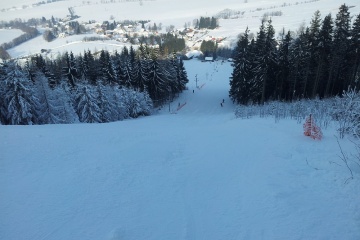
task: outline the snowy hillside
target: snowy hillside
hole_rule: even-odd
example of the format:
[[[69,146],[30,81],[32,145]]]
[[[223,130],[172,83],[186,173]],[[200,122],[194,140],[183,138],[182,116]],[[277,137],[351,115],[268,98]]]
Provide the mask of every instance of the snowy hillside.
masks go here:
[[[350,173],[343,160],[337,140],[337,123],[331,123],[323,132],[323,139],[319,141],[304,136],[302,125],[291,119],[283,119],[276,123],[273,118],[254,117],[250,119],[236,118],[234,112],[236,107],[229,98],[229,79],[233,69],[229,61],[205,62],[190,60],[184,62],[189,80],[188,89],[172,102],[157,109],[153,116],[102,124],[64,124],[21,126],[0,125],[0,239],[11,240],[225,240],[252,239],[297,239],[360,240],[360,166],[349,161],[354,178],[350,179]],[[303,24],[308,25],[315,11],[319,9],[322,18],[330,12],[334,18],[342,2],[337,0],[278,1],[268,0],[209,0],[205,1],[145,0],[65,0],[61,1],[14,0],[1,2],[0,21],[36,18],[66,17],[70,6],[79,17],[76,21],[150,20],[149,24],[162,23],[164,29],[171,25],[182,28],[202,16],[220,16],[219,28],[201,33],[187,45],[193,46],[205,39],[222,37],[224,45],[232,45],[247,27],[255,34],[264,15],[272,15],[272,22],[277,34],[282,28],[295,31]],[[53,59],[65,51],[71,51],[76,54],[89,50],[95,53],[102,49],[120,51],[125,44],[114,40],[83,42],[84,36],[100,36],[92,34],[72,35],[46,42],[41,35],[6,51],[14,58],[45,51]],[[22,33],[18,30],[0,30],[0,43],[8,42]],[[347,155],[355,152],[351,139],[345,138],[338,141]],[[360,13],[359,1],[347,0],[351,17]],[[189,55],[200,54],[193,48]]]
[[[140,20],[150,20],[149,25],[162,23],[164,32],[166,27],[172,25],[176,28],[182,28],[186,25],[191,26],[194,19],[198,19],[202,16],[218,16],[220,28],[208,31],[202,38],[195,40],[201,40],[207,37],[225,39],[221,44],[225,46],[233,46],[237,39],[238,35],[244,33],[247,26],[254,35],[258,30],[264,15],[272,16],[272,22],[277,34],[284,28],[296,32],[302,24],[308,25],[316,10],[320,10],[322,18],[330,13],[334,17],[343,1],[335,0],[310,0],[306,1],[290,0],[286,1],[234,0],[218,1],[220,0],[196,1],[146,0],[133,1],[119,0],[91,0],[87,1],[77,0],[67,0],[37,5],[31,5],[39,0],[18,0],[16,1],[8,1],[2,4],[0,20],[9,21],[18,18],[25,20],[32,18],[44,18],[49,19],[53,16],[61,19],[69,15],[68,8],[72,6],[76,14],[80,16],[76,21],[85,22],[92,20],[102,23],[103,21]],[[60,40],[56,40],[52,43],[46,42],[41,36],[22,46],[9,50],[10,56],[15,57],[37,53],[42,49],[54,49],[55,52],[69,50],[67,51],[83,52],[83,50],[105,48],[112,50],[114,47],[113,43],[106,42],[102,44],[88,45],[72,45],[73,39]],[[350,8],[352,16],[360,14],[360,6],[358,1],[350,0],[345,2]]]
[[[273,119],[256,118],[244,120],[234,118],[234,107],[228,98],[228,81],[232,68],[228,62],[204,63],[194,60],[185,62],[190,82],[187,89],[176,102],[162,108],[157,115],[133,120],[102,124],[45,125],[41,126],[0,126],[0,214],[0,239],[15,240],[47,239],[51,240],[76,239],[134,239],[165,239],[310,239],[360,239],[360,199],[359,168],[354,168],[355,178],[343,184],[350,175],[339,157],[340,152],[335,138],[335,125],[323,130],[324,136],[323,141],[315,141],[302,135],[302,125],[293,120],[283,120],[276,124]],[[352,145],[347,139],[339,141],[345,149],[350,150]],[[176,112],[179,103],[184,106]],[[219,105],[225,99],[224,106]]]

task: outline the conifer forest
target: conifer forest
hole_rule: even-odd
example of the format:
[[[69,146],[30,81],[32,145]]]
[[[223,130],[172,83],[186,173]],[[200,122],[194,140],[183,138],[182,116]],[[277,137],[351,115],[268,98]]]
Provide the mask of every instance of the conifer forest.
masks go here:
[[[74,56],[72,52],[66,52],[58,59],[54,60],[44,59],[40,54],[27,60],[23,66],[14,61],[7,61],[0,65],[1,77],[0,85],[1,123],[15,125],[42,124],[71,123],[79,122],[98,123],[116,121],[128,118],[135,118],[142,115],[150,115],[153,108],[172,100],[175,96],[184,90],[188,79],[182,60],[177,58],[175,54],[167,58],[160,57],[158,49],[151,48],[142,44],[136,52],[132,47],[123,49],[121,53],[114,52],[111,56],[108,51],[102,50],[97,53],[93,53],[89,50],[78,56]]]
[[[352,25],[348,6],[344,4],[340,8],[336,16],[327,15],[322,17],[320,11],[315,11],[309,27],[300,28],[295,38],[291,31],[281,32],[280,42],[275,39],[275,33],[271,20],[263,20],[255,39],[250,39],[248,29],[242,34],[237,43],[233,65],[234,69],[230,81],[230,88],[229,95],[234,102],[241,104],[258,103],[262,104],[269,100],[292,101],[302,99],[327,98],[340,95],[349,88],[354,89],[360,89],[360,15],[356,15]]]

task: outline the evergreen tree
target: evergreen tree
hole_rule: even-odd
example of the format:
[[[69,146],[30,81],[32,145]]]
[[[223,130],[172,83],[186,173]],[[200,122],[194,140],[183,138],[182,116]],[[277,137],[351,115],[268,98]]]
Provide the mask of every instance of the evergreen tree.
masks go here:
[[[60,104],[59,115],[64,123],[79,123],[79,117],[76,111],[74,104],[74,93],[76,98],[76,92],[72,91],[71,87],[66,82],[62,82],[61,84],[54,89],[55,93],[57,97]],[[77,91],[79,90],[78,88]]]
[[[262,103],[269,99],[274,92],[275,80],[276,68],[275,70],[276,62],[276,42],[274,38],[275,32],[270,20],[269,20],[265,29],[264,21],[263,21],[259,31],[256,43],[256,50],[254,59],[255,81],[256,81],[255,94],[258,95],[258,100]]]
[[[122,61],[126,61],[129,57],[129,53],[130,55],[128,48],[125,46],[124,46],[121,53],[121,59]]]
[[[75,102],[75,109],[78,115],[81,122],[92,123],[100,123],[101,121],[100,113],[100,109],[97,102],[97,97],[93,87],[87,85],[83,85],[78,87],[78,89],[76,93]]]
[[[185,67],[182,59],[180,57],[178,71],[179,71],[180,83],[182,90],[185,90],[186,89],[186,85],[189,81]]]
[[[130,50],[130,60],[132,64],[131,67],[131,83],[132,87],[138,91],[142,92],[145,91],[146,85],[147,80],[148,82],[149,74],[149,65],[148,60],[146,60],[145,46],[141,48],[140,53],[137,58],[134,58],[134,57],[131,50],[132,48]],[[145,59],[141,58],[144,55]]]
[[[359,90],[360,88],[360,15],[359,13],[356,17],[352,27],[351,34],[350,47],[349,54],[350,52],[349,60],[351,68],[350,75],[350,86]]]
[[[121,86],[122,85],[130,85],[130,78],[128,82],[125,81],[125,74],[123,70],[123,65],[121,56],[116,50],[113,56],[112,55],[112,60],[115,79],[116,84]]]
[[[44,72],[44,71],[46,64],[44,59],[41,54],[36,54],[35,57],[34,56],[31,60],[36,67],[38,69]]]
[[[316,88],[317,90],[316,74],[316,70],[318,67],[319,61],[318,63],[319,57],[319,45],[320,37],[319,39],[320,29],[321,23],[320,12],[318,9],[314,14],[310,24],[309,33],[308,44],[309,44],[308,48],[309,52],[309,59],[307,67],[307,77],[306,75],[307,83],[307,89],[304,90],[306,91],[304,94],[305,97],[314,97],[317,93]]]
[[[121,101],[123,104],[122,108],[124,112],[121,114],[124,114],[125,118],[131,117],[132,118],[136,118],[139,116],[146,116],[151,114],[151,110],[153,106],[152,101],[147,92],[139,92],[131,89],[122,88],[120,91]]]
[[[305,70],[308,65],[309,54],[307,49],[307,45],[308,41],[307,40],[306,33],[302,32],[299,37],[295,38],[290,47],[290,51],[289,60],[292,67],[291,67],[289,75],[289,87],[287,95],[289,96],[289,100],[296,100],[302,97],[304,92],[304,77],[306,74]]]
[[[132,86],[132,66],[130,57],[126,57],[128,58],[124,58],[120,67],[122,68],[122,72],[121,70],[122,75],[118,78],[120,78],[120,86],[124,86],[128,88],[131,88]]]
[[[68,52],[65,52],[64,56],[63,57],[65,61],[65,65],[63,68],[63,73],[66,78],[67,79],[69,84],[72,87],[70,88],[75,88],[77,80],[77,72],[75,59],[72,52],[71,51],[69,56]]]
[[[214,28],[218,27],[217,20],[214,16],[213,18],[212,16],[210,26],[209,28],[212,29],[216,29]]]
[[[151,56],[151,58],[149,61],[149,75],[147,80],[146,83],[147,90],[150,96],[153,101],[159,101],[160,104],[169,94],[170,88],[168,88],[168,85],[162,68],[159,63],[158,58],[158,52],[154,51]]]
[[[110,97],[112,96],[113,89],[110,85],[105,86],[100,82],[97,87],[97,104],[99,108],[99,114],[100,122],[109,122],[118,120],[114,117],[113,111],[116,110],[115,105]]]
[[[315,79],[312,94],[313,99],[317,94],[322,99],[325,95],[326,82],[327,82],[329,75],[329,68],[333,41],[332,39],[333,25],[332,27],[333,22],[330,14],[326,16],[322,22],[321,28],[319,34],[319,38],[317,48],[318,55],[317,56],[317,68],[315,74]]]
[[[230,88],[229,95],[232,100],[240,104],[247,104],[253,97],[253,90],[255,86],[252,86],[253,82],[252,66],[251,64],[252,56],[249,50],[249,31],[247,27],[243,36],[241,36],[237,43],[236,54],[233,65],[234,67],[232,75],[230,79]]]
[[[93,55],[89,49],[87,52],[84,52],[84,69],[86,78],[92,85],[96,85],[98,75],[97,74],[97,65]]]
[[[305,98],[310,97],[309,94],[312,88],[311,80],[312,78],[312,66],[313,62],[312,41],[310,33],[310,30],[307,26],[305,33],[304,33],[300,36],[302,44],[302,50],[304,51],[301,68],[301,81],[300,79],[301,88],[300,90],[302,98],[307,97]]]
[[[38,103],[35,107],[36,111],[36,124],[51,124],[66,123],[65,115],[63,109],[63,104],[61,101],[61,94],[65,94],[63,92],[59,92],[57,87],[55,90],[55,86],[52,88],[49,86],[47,77],[40,70],[35,74],[36,80],[35,89],[35,93],[38,99],[39,99]]]
[[[278,69],[276,87],[275,92],[275,96],[281,100],[284,99],[289,99],[290,97],[289,95],[288,97],[289,82],[288,80],[290,72],[291,65],[290,62],[290,47],[292,40],[292,39],[291,35],[289,30],[285,36],[285,31],[283,28],[282,38],[280,42],[278,56]]]
[[[175,51],[170,58],[162,61],[162,66],[163,64],[162,71],[163,69],[164,78],[168,86],[168,89],[170,93],[170,97],[171,101],[173,100],[174,96],[182,91],[182,87],[180,81],[180,74],[178,62],[177,57]]]
[[[98,75],[101,80],[103,84],[114,84],[116,81],[116,79],[114,71],[114,67],[108,51],[102,50],[101,49],[99,60],[99,66]]]
[[[326,88],[326,96],[336,95],[341,94],[344,89],[345,91],[350,83],[349,70],[349,54],[348,54],[350,43],[349,39],[350,33],[350,15],[348,10],[348,6],[344,4],[340,6],[339,11],[336,17],[335,24],[334,37],[332,53],[332,57],[330,65],[330,70],[329,79]]]
[[[87,74],[86,70],[87,66],[86,67],[87,62],[87,58],[84,54],[84,58],[81,54],[77,57],[77,62],[76,60],[77,66],[76,68],[78,72],[78,77],[80,81],[80,82],[84,83],[87,82]]]
[[[4,76],[2,81],[0,82],[1,86],[0,88],[2,97],[0,105],[1,112],[2,118],[5,124],[16,125],[30,125],[34,123],[34,115],[35,111],[34,107],[38,101],[33,93],[33,86],[30,80],[28,80],[23,72],[20,68],[16,63],[12,61],[4,64],[3,68]]]
[[[34,83],[35,81],[34,67],[30,64],[29,60],[27,59],[25,63],[25,73],[28,79]]]

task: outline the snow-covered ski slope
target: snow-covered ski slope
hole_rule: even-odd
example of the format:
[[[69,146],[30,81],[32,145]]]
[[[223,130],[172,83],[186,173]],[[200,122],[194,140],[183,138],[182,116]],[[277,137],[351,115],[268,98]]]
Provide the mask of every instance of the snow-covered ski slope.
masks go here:
[[[323,141],[315,141],[302,135],[302,125],[293,120],[281,120],[278,124],[272,119],[256,118],[245,120],[235,118],[233,112],[234,107],[228,98],[228,81],[231,71],[230,63],[204,63],[193,60],[184,62],[190,79],[189,89],[169,106],[165,106],[154,116],[105,124],[50,125],[38,126],[0,126],[0,239],[13,240],[143,240],[171,240],[312,239],[355,240],[360,239],[360,193],[359,168],[353,167],[355,179],[343,184],[350,174],[338,156],[340,152],[336,142],[334,126],[325,129]],[[346,140],[340,140],[346,152],[352,145]],[[204,86],[199,90],[195,88],[195,77],[197,73],[198,86]],[[186,105],[176,112],[179,102]],[[224,107],[219,106],[223,98],[225,102]]]

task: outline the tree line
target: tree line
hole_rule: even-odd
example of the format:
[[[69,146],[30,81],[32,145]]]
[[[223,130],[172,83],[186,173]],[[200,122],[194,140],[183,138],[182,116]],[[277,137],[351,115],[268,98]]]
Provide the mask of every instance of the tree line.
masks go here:
[[[355,16],[352,27],[349,7],[344,4],[340,8],[334,20],[330,14],[321,19],[320,11],[316,11],[311,21],[310,26],[305,28],[295,37],[289,32],[282,31],[280,41],[275,40],[275,32],[271,20],[262,23],[255,39],[249,39],[249,30],[247,29],[237,42],[233,66],[233,71],[230,81],[230,89],[229,94],[232,100],[240,104],[263,103],[269,100],[278,100],[291,101],[306,98],[325,98],[340,95],[350,87],[360,89],[360,15]]]
[[[200,17],[200,19],[196,19],[195,24],[195,28],[200,29],[206,28],[209,29],[214,29],[218,27],[218,19],[214,17]]]
[[[124,47],[121,53],[110,54],[108,51],[102,50],[97,54],[93,53],[89,50],[77,56],[72,53],[65,52],[62,56],[55,60],[45,59],[41,55],[37,55],[27,60],[21,66],[14,61],[7,61],[0,65],[0,124],[22,125],[84,122],[93,123],[109,122],[151,114],[152,108],[157,107],[171,100],[184,90],[188,79],[182,60],[178,60],[174,54],[167,58],[159,58],[158,49],[151,48],[146,45],[141,45],[136,52],[133,47],[128,48]]]

